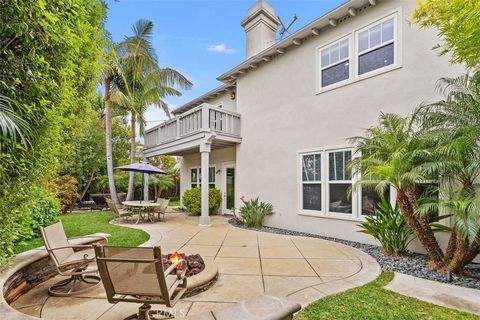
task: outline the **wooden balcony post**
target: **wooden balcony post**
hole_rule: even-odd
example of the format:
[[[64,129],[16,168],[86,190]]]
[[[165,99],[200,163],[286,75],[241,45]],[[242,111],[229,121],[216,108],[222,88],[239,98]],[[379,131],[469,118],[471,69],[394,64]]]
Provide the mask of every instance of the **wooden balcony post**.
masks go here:
[[[210,131],[210,109],[208,104],[203,104],[202,107],[202,127],[201,129],[206,131]]]
[[[177,139],[180,138],[180,118],[178,117],[176,117],[176,137]]]

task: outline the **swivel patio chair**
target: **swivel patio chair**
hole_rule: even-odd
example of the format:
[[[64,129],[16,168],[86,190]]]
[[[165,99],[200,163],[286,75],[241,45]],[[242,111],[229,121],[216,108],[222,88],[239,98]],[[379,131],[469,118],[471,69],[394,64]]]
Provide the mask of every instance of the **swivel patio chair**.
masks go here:
[[[163,221],[165,221],[165,214],[168,208],[169,200],[167,199],[158,198],[156,202],[157,203],[161,205],[159,206],[154,208],[154,213],[156,213],[159,220],[162,221],[161,215],[162,216],[163,214]]]
[[[96,261],[92,250],[92,245],[72,245],[66,235],[61,221],[47,227],[40,228],[45,247],[49,255],[53,261],[59,274],[69,278],[59,281],[48,289],[49,294],[53,296],[70,296],[84,292],[91,289],[101,282],[97,269],[88,266]],[[107,238],[99,235],[85,237],[78,237],[73,239],[86,238],[90,238],[107,241]],[[75,252],[74,249],[91,249],[89,253],[81,252]]]
[[[143,303],[137,313],[124,319],[131,320],[136,319],[140,320],[159,319],[158,315],[164,318],[173,318],[168,312],[151,310],[151,304],[160,304],[172,308],[185,292],[187,287],[186,270],[186,260],[180,259],[172,264],[164,271],[160,247],[149,248],[145,247],[126,247],[102,246],[94,245],[99,272],[110,303],[126,302],[135,303]]]
[[[128,220],[133,214],[133,212],[128,210],[123,209],[119,209],[115,204],[113,200],[109,199],[106,199],[106,202],[109,208],[115,213],[118,218],[123,218],[124,221],[128,221]]]

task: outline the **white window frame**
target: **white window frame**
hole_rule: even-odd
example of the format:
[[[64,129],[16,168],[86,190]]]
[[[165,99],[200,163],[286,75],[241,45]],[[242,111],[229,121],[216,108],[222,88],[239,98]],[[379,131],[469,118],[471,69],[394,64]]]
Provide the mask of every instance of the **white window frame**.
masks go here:
[[[352,213],[347,213],[329,212],[329,188],[328,186],[330,182],[329,176],[328,159],[329,152],[352,151],[352,159],[358,156],[354,153],[354,148],[350,146],[331,146],[329,147],[322,147],[311,149],[297,151],[297,182],[298,186],[297,191],[297,214],[300,215],[344,220],[359,221],[364,221],[364,219],[359,212],[358,197],[357,188],[352,188]],[[322,187],[321,191],[322,197],[322,211],[312,210],[307,210],[303,209],[303,188],[302,165],[302,160],[304,155],[309,155],[311,154],[321,154],[321,164],[322,168],[321,173],[321,181],[315,183],[320,183]],[[356,175],[352,172],[352,180],[344,181],[334,181],[338,183],[351,183],[353,187],[357,179]]]
[[[191,189],[192,185],[196,185],[197,189],[201,187],[201,177],[200,173],[201,167],[199,166],[192,166],[194,167],[190,167],[189,174],[190,183],[189,185]],[[191,181],[191,171],[194,169],[198,170],[197,171],[197,181],[195,182]],[[208,184],[215,184],[215,188],[217,188],[217,180],[216,176],[217,174],[216,172],[217,170],[215,165],[209,166],[209,169],[214,167],[214,175],[215,181],[214,183],[210,183],[210,180]]]
[[[352,78],[352,46],[351,35],[347,35],[339,38],[321,47],[317,48],[317,60],[319,73],[318,77],[318,85],[320,89],[327,89],[342,85],[348,83]],[[322,74],[324,70],[336,65],[338,65],[347,61],[349,65],[349,74],[347,79],[339,81],[324,87],[322,84]],[[344,40],[348,40],[348,57],[340,60],[334,63],[332,63],[326,66],[322,66],[322,51],[331,47],[344,41]]]
[[[307,152],[299,153],[298,160],[299,162],[298,167],[300,172],[299,185],[299,197],[298,201],[299,205],[299,209],[303,212],[307,212],[310,215],[320,215],[325,212],[324,209],[325,194],[324,189],[324,178],[325,174],[324,169],[324,152],[320,150],[319,151]],[[303,209],[303,184],[321,184],[321,210],[313,210]],[[303,181],[303,157],[310,155],[316,155],[320,154],[320,181]]]
[[[316,47],[316,95],[332,90],[388,72],[398,69],[402,67],[402,55],[400,54],[402,51],[402,34],[403,22],[401,18],[403,15],[402,7],[399,7],[356,28],[351,31],[340,36],[327,43]],[[358,39],[359,33],[372,27],[376,24],[381,23],[391,18],[392,16],[394,20],[393,26],[394,59],[394,63],[390,65],[371,71],[361,75],[358,75]],[[349,79],[324,87],[322,87],[322,79],[321,50],[327,48],[327,47],[345,39],[345,38],[349,38]],[[369,50],[374,50],[374,48],[370,48]],[[366,49],[362,54],[367,52]],[[385,45],[385,43],[379,46]]]
[[[399,43],[398,30],[397,13],[393,13],[388,15],[383,18],[369,24],[362,28],[355,31],[355,57],[354,61],[355,77],[360,79],[383,73],[392,69],[395,69],[398,65],[398,41]],[[392,43],[393,43],[394,47],[394,59],[393,64],[388,65],[365,73],[360,75],[359,72],[359,59],[361,55],[371,52],[378,49]],[[393,39],[386,42],[381,43],[378,45],[367,49],[361,52],[359,50],[359,37],[360,33],[369,29],[386,21],[391,19],[393,17]]]
[[[356,192],[354,187],[355,183],[353,173],[351,173],[351,180],[330,180],[329,163],[329,154],[331,153],[340,152],[351,151],[351,160],[354,156],[354,148],[343,148],[341,149],[326,149],[325,152],[326,157],[327,157],[325,166],[328,173],[328,175],[326,178],[326,204],[327,205],[326,210],[327,213],[333,216],[344,217],[348,217],[355,218],[357,217]],[[336,212],[330,211],[330,184],[350,184],[352,187],[352,192],[350,196],[351,197],[352,213],[346,213]],[[344,165],[346,165],[345,162],[344,160]]]

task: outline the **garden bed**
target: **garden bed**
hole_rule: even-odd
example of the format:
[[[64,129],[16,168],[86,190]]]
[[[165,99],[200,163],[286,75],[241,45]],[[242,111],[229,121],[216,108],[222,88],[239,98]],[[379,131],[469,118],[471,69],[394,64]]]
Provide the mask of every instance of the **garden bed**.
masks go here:
[[[472,277],[466,277],[452,274],[452,281],[448,281],[446,276],[432,271],[427,268],[427,257],[421,254],[413,253],[400,257],[388,256],[384,254],[382,248],[378,246],[366,244],[308,233],[301,232],[277,228],[264,226],[260,228],[249,228],[243,225],[235,218],[231,218],[228,222],[232,225],[240,228],[284,235],[312,237],[332,241],[347,245],[358,249],[370,255],[377,260],[383,270],[393,271],[410,275],[425,279],[437,281],[459,286],[480,290],[480,264],[476,263],[472,263],[466,266],[464,270],[472,275]]]

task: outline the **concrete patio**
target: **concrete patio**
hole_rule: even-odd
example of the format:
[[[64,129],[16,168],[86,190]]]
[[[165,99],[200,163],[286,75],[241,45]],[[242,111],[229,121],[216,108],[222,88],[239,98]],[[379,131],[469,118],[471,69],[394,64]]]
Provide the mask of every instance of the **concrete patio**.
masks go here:
[[[178,251],[189,254],[200,253],[207,263],[214,263],[218,265],[219,274],[218,281],[208,290],[193,297],[182,299],[171,312],[178,318],[228,306],[236,302],[252,298],[264,292],[285,297],[304,306],[323,297],[361,285],[373,280],[380,274],[380,268],[376,261],[368,255],[356,249],[336,243],[318,239],[278,235],[245,230],[229,225],[226,217],[216,216],[212,217],[212,226],[207,228],[198,227],[198,217],[192,217],[179,213],[167,213],[166,223],[143,224],[127,226],[143,229],[152,236],[144,246],[160,245],[163,253]],[[137,311],[138,305],[124,303],[109,305],[102,286],[73,298],[48,297],[47,287],[59,279],[55,278],[35,288],[13,303],[12,307],[26,314],[47,319],[96,319],[100,320],[121,319]]]

